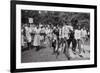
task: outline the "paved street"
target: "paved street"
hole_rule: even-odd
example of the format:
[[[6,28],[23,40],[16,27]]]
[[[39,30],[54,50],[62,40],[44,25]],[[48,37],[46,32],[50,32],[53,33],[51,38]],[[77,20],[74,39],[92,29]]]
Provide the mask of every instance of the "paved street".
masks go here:
[[[61,52],[59,56],[58,57],[57,59],[55,54],[54,56],[52,53],[53,53],[53,49],[51,48],[42,48],[38,51],[36,51],[36,48],[33,48],[29,50],[30,49],[28,49],[24,51],[22,51],[21,57],[21,61],[22,63],[35,62],[41,62],[54,61],[67,61],[67,59],[65,55]],[[82,53],[83,57],[81,57],[77,54],[74,54],[72,50],[70,48],[69,51],[71,58],[71,60],[85,60],[90,59],[90,50],[89,43],[85,43],[85,48],[84,46],[85,50],[85,53]],[[78,53],[78,50],[77,51]]]

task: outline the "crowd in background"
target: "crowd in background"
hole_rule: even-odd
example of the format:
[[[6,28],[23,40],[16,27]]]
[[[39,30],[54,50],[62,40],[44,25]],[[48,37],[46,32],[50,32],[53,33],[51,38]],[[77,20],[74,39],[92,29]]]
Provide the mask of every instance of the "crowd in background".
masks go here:
[[[36,50],[37,51],[41,49],[41,47],[53,49],[52,54],[54,54],[58,57],[61,51],[63,51],[63,52],[68,59],[69,60],[70,60],[69,49],[72,49],[73,53],[76,54],[76,48],[78,48],[79,52],[80,53],[78,53],[80,57],[84,57],[82,55],[82,53],[85,53],[85,51],[84,47],[85,41],[89,39],[90,32],[86,30],[86,28],[85,27],[81,28],[79,22],[78,24],[78,20],[74,23],[78,25],[77,28],[74,28],[71,24],[73,23],[67,24],[69,23],[66,23],[60,26],[58,25],[54,26],[53,24],[49,24],[45,25],[41,23],[40,23],[37,25],[36,26],[33,22],[33,18],[29,18],[29,22],[25,24],[22,25],[21,30],[21,43],[22,49],[26,49],[24,48],[30,49],[35,48]]]

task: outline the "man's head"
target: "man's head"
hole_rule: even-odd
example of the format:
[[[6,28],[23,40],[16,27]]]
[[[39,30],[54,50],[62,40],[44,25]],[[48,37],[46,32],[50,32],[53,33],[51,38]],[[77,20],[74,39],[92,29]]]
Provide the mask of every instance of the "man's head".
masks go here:
[[[85,27],[83,27],[83,30],[85,30]]]
[[[78,27],[79,31],[81,28],[79,24]]]
[[[76,19],[72,19],[71,22],[72,25],[74,25],[78,23],[78,20]]]

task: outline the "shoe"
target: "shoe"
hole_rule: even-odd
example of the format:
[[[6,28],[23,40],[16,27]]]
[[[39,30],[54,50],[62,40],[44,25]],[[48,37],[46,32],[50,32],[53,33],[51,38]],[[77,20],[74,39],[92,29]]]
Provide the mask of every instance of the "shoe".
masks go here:
[[[79,55],[80,57],[84,57],[80,54]]]
[[[76,56],[76,52],[73,51],[73,52]]]
[[[69,60],[72,58],[68,57],[66,58]]]
[[[85,53],[85,50],[83,50],[83,53]]]

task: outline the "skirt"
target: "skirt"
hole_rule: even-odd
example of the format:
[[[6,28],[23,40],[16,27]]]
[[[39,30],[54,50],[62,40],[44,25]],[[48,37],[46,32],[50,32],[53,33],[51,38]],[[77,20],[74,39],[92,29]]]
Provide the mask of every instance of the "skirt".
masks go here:
[[[35,34],[33,44],[33,46],[40,46],[40,35],[39,34]]]

